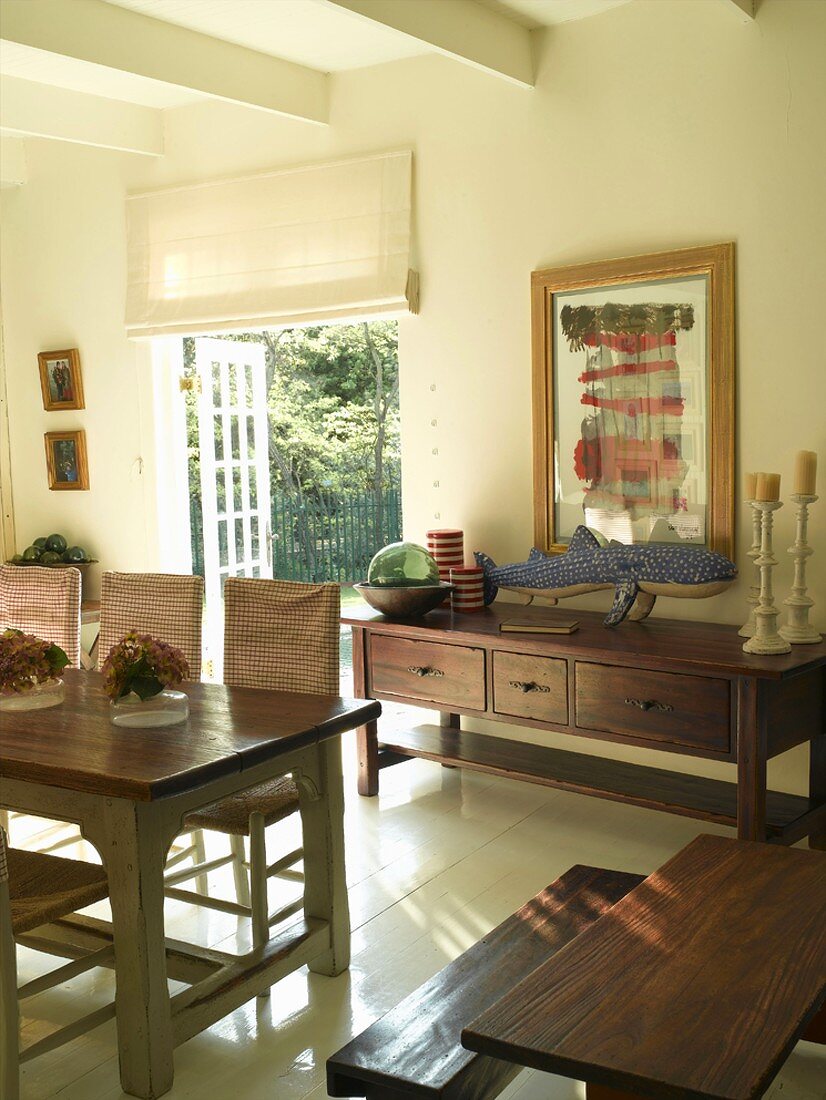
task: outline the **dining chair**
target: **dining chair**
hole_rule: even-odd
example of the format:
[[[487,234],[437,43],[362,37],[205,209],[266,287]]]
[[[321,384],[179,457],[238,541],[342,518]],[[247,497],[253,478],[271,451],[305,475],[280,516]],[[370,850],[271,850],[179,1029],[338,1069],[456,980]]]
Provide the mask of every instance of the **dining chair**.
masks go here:
[[[339,637],[340,587],[336,584],[312,584],[266,579],[228,578],[225,584],[224,680],[227,685],[313,694],[339,695]],[[236,902],[203,896],[178,888],[177,883],[200,872],[207,872],[229,859],[212,861],[200,868],[187,868],[167,882],[166,896],[245,916],[252,919],[253,946],[261,946],[268,941],[271,927],[304,908],[302,897],[270,914],[268,899],[268,880],[273,877],[303,882],[303,874],[294,867],[303,859],[303,848],[295,849],[268,865],[265,829],[299,811],[298,789],[288,775],[259,785],[193,812],[185,820],[186,827],[220,832],[229,836],[235,881]],[[246,857],[245,838],[249,838],[249,861]]]
[[[58,645],[66,652],[70,667],[80,667],[81,589],[81,573],[74,567],[59,567],[0,565],[0,632],[10,628],[18,629]],[[65,831],[65,823],[48,826],[38,831],[31,839],[42,844]],[[0,826],[8,830],[12,819],[23,816],[0,809]],[[49,851],[78,840],[73,830],[72,835],[65,836],[50,845]]]
[[[66,964],[21,986],[17,987],[16,943],[27,944],[27,935],[40,926],[58,920],[107,897],[108,887],[104,869],[98,865],[8,847],[6,833],[0,827],[0,1096],[5,1100],[19,1100],[19,1065],[37,1056],[57,1048],[114,1017],[116,1007],[111,1003],[71,1022],[21,1050],[19,1035],[19,1003],[97,966],[113,964],[114,948],[110,945]],[[33,939],[29,945],[36,948],[37,940]]]
[[[80,668],[80,631],[81,575],[78,569],[71,567],[61,568],[37,566],[0,565],[0,631],[13,628],[35,635],[59,646],[66,652],[71,667]]]
[[[190,681],[201,680],[202,656],[202,627],[204,592],[203,577],[190,575],[146,573],[130,573],[107,571],[102,575],[101,588],[100,629],[98,648],[99,665],[103,664],[111,648],[131,631],[154,636],[182,650],[190,669]],[[173,845],[167,863],[168,870],[190,858],[200,865],[205,861],[203,838],[199,832],[191,832],[189,843],[184,846]],[[206,875],[200,875],[196,883],[197,889],[205,893],[208,885]]]
[[[111,648],[130,631],[152,635],[178,648],[183,652],[190,667],[190,680],[198,681],[201,677],[204,582],[202,577],[190,575],[108,572],[103,573],[101,586],[100,631],[98,647],[99,665],[103,663]]]

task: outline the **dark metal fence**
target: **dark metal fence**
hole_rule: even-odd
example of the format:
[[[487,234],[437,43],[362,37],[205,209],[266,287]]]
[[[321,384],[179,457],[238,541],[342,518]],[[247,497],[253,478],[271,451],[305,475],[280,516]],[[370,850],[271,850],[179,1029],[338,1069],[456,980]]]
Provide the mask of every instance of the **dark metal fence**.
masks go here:
[[[402,538],[402,511],[399,489],[388,489],[379,494],[370,492],[297,497],[277,492],[272,495],[272,539],[273,575],[278,578],[308,582],[333,581],[348,583],[366,579],[368,565],[375,552],[383,546]],[[191,517],[193,572],[203,575],[203,531],[200,499],[191,499]]]

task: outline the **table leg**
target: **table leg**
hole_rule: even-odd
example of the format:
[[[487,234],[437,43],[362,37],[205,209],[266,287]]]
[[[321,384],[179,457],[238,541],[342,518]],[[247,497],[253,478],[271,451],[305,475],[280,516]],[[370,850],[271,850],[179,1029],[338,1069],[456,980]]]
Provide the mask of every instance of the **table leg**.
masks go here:
[[[737,681],[737,827],[739,840],[767,841],[766,793],[767,787],[767,735],[765,713],[758,682],[752,678],[744,678]]]
[[[84,822],[84,833],[99,850],[108,874],[115,952],[117,1025],[121,1083],[124,1092],[148,1100],[164,1095],[173,1083],[173,1046],[164,936],[163,867],[171,839],[161,827],[159,809],[154,804],[136,804],[115,799],[105,801],[100,827]]]
[[[445,712],[439,711],[439,724],[441,729],[460,730],[460,715],[452,712]],[[442,763],[442,767],[451,770],[455,770],[457,766]]]
[[[378,739],[378,726],[376,721],[371,721],[357,728],[358,770],[358,793],[363,796],[374,796],[378,794],[379,784]],[[362,628],[352,627],[352,638],[354,685],[354,697],[359,698],[369,698],[368,692],[366,648],[367,644],[367,632]]]
[[[810,745],[810,771],[809,786],[810,798],[819,802],[826,802],[826,732],[820,732],[811,738]],[[815,849],[826,850],[826,823],[817,832],[813,832],[809,837],[809,847]]]
[[[304,902],[305,916],[327,920],[330,928],[330,948],[307,964],[312,972],[334,976],[347,969],[350,958],[350,924],[345,862],[343,818],[344,812],[340,738],[334,736],[316,746],[314,763],[297,777],[303,830],[304,868]]]

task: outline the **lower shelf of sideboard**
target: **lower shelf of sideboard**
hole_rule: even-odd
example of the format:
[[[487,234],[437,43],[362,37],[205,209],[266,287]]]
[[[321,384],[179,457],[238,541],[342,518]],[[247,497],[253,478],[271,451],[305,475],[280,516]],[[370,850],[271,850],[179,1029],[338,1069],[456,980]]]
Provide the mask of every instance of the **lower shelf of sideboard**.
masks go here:
[[[454,766],[532,782],[574,792],[682,815],[733,827],[737,825],[737,784],[705,778],[492,736],[426,725],[408,729],[395,729],[380,733],[379,767],[389,766],[409,757],[419,757]],[[807,834],[815,818],[826,817],[826,803],[817,803],[807,797],[769,791],[767,795],[768,835],[785,843],[793,843]]]

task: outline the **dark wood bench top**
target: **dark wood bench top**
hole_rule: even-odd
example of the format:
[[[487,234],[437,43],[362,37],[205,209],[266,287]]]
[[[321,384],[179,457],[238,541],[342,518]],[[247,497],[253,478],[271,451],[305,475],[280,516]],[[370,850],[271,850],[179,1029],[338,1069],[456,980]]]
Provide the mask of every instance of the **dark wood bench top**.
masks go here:
[[[826,999],[826,854],[703,835],[693,841],[560,952],[550,963],[541,965],[465,1029],[462,1040],[474,1050],[522,1065],[652,1098],[716,1098],[750,1100],[760,1098]]]
[[[366,1097],[370,1100],[402,1100],[406,1098],[457,1100],[462,1097],[484,1100],[497,1096],[520,1068],[464,1049],[460,1041],[462,1028],[583,931],[643,880],[641,876],[577,865],[447,966],[327,1061],[328,1092],[331,1097]]]

